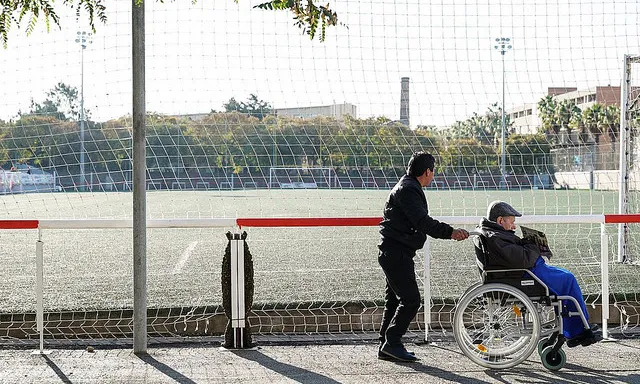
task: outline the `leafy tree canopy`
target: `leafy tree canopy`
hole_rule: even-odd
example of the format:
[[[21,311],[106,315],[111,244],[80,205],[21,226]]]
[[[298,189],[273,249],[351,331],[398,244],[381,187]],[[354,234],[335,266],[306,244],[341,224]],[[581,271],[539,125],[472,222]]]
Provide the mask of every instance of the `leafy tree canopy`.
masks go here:
[[[80,109],[79,104],[78,91],[76,87],[70,86],[60,82],[46,94],[46,98],[42,103],[36,102],[32,99],[29,114],[48,115],[54,116],[60,120],[79,120],[80,116]],[[87,115],[87,111],[85,109],[85,115]]]
[[[266,116],[273,113],[273,109],[269,103],[263,100],[259,100],[255,94],[251,94],[246,102],[237,102],[233,96],[228,102],[223,105],[225,112],[237,112],[247,114],[251,116],[255,117],[261,120]]]
[[[60,28],[60,20],[54,7],[55,0],[0,0],[0,38],[6,49],[8,42],[8,34],[13,24],[18,26],[26,20],[27,25],[26,30],[27,35],[31,34],[42,16],[48,32],[52,22]],[[329,5],[316,5],[315,0],[272,0],[253,7],[268,10],[289,10],[294,16],[295,24],[312,39],[319,35],[319,41],[324,41],[326,27],[338,25],[338,15],[330,9]],[[105,24],[107,20],[105,0],[63,0],[62,5],[75,10],[76,16],[79,20],[81,11],[85,11],[87,15],[89,24],[95,34],[96,30],[95,19]],[[137,5],[142,4],[143,0],[136,0]],[[157,0],[163,4],[165,0]],[[193,4],[197,0],[191,0]],[[237,3],[240,0],[233,0]]]
[[[497,103],[493,103],[487,110],[484,115],[480,115],[474,112],[471,117],[463,121],[456,121],[452,127],[442,132],[443,135],[455,138],[464,138],[471,137],[477,139],[480,143],[490,145],[497,143],[501,134],[502,124],[502,110]],[[507,130],[507,136],[512,130],[512,123],[507,115],[505,118],[505,126]]]

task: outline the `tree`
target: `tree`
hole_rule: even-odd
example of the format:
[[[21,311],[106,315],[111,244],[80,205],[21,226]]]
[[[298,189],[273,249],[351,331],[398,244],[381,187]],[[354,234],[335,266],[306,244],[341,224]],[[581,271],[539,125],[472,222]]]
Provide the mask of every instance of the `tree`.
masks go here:
[[[569,126],[570,130],[567,131],[569,132],[575,130],[575,131],[582,132],[584,131],[584,123],[582,117],[582,111],[579,107],[575,106],[573,106],[573,107],[570,114],[569,122]]]
[[[47,93],[47,97],[41,104],[36,102],[32,99],[29,114],[50,115],[55,117],[60,120],[79,120],[80,116],[79,108],[78,91],[76,87],[69,86],[61,82]],[[85,109],[85,115],[89,114]]]
[[[313,0],[308,0],[304,2],[300,0],[274,0],[254,6],[254,8],[273,10],[290,10],[294,15],[294,20],[298,20],[294,24],[300,28],[306,34],[312,39],[316,36],[318,26],[321,27],[319,41],[325,41],[326,26],[336,26],[338,23],[338,15],[330,9],[328,3],[324,6],[316,6]]]
[[[607,106],[604,110],[603,118],[603,122],[610,139],[612,145],[616,142],[619,133],[620,123],[620,110],[619,106],[615,104],[612,104]]]
[[[548,134],[559,134],[559,126],[555,125],[555,119],[556,103],[555,99],[551,95],[547,95],[540,100],[537,105],[538,113],[540,117],[541,121],[541,131]]]
[[[463,121],[456,121],[452,127],[447,130],[448,136],[455,138],[464,138],[473,137],[481,143],[487,145],[492,145],[497,143],[501,134],[502,124],[502,111],[498,104],[494,102],[482,116],[475,113],[469,118]],[[511,129],[512,124],[508,116],[505,116],[505,125],[507,136]]]
[[[42,16],[48,31],[52,22],[60,28],[60,20],[54,8],[55,0],[0,0],[0,38],[6,49],[8,42],[8,33],[13,23],[19,26],[23,19],[28,19],[26,31],[27,35],[31,34]],[[303,1],[299,0],[273,0],[253,6],[256,8],[270,10],[289,10],[294,16],[295,24],[313,40],[317,35],[320,26],[319,41],[325,41],[325,31],[327,26],[335,26],[339,23],[337,14],[330,9],[328,5],[316,5],[314,0]],[[83,10],[87,13],[89,24],[94,33],[96,32],[95,19],[103,23],[107,22],[105,0],[62,0],[63,6],[75,9],[76,19],[80,19],[80,14]],[[143,0],[136,0],[137,5],[142,4]],[[195,3],[198,0],[191,0]],[[162,2],[165,0],[156,0]]]
[[[273,113],[273,109],[269,103],[263,100],[259,100],[257,96],[252,93],[247,101],[248,102],[238,102],[232,97],[227,103],[223,104],[224,109],[225,107],[225,112],[237,112],[247,114],[251,116],[255,117],[261,120],[266,116]]]
[[[553,125],[559,127],[559,131],[566,130],[567,134],[571,132],[572,126],[572,119],[573,117],[575,122],[575,116],[580,114],[581,112],[580,108],[575,105],[572,101],[568,100],[563,100],[555,104],[555,109],[553,113]]]
[[[434,134],[434,135],[438,133],[438,130],[436,126],[434,125],[418,125],[416,128],[416,132],[419,133],[427,133]]]
[[[456,175],[483,174],[489,174],[499,172],[498,161],[498,154],[493,146],[484,144],[477,139],[472,137],[466,138],[456,138],[445,143],[443,147],[439,149],[440,160],[438,166],[443,174]]]
[[[48,168],[55,165],[66,166],[77,162],[75,155],[79,150],[79,142],[77,138],[77,129],[75,123],[61,121],[54,116],[32,115],[22,115],[17,121],[3,128],[4,134],[2,146],[8,156],[3,160],[12,163],[21,163],[35,165],[41,168]]]
[[[594,104],[583,111],[582,116],[583,122],[585,127],[585,131],[581,133],[581,139],[584,143],[588,142],[591,136],[593,136],[595,143],[599,143],[599,137],[603,134],[605,129],[604,118],[604,106],[601,104]]]
[[[514,134],[507,141],[506,149],[508,153],[509,165],[510,170],[515,174],[523,174],[550,173],[550,169],[546,168],[550,162],[550,153],[551,147],[543,134],[537,134],[533,135],[525,134]],[[539,168],[541,163],[543,168]]]

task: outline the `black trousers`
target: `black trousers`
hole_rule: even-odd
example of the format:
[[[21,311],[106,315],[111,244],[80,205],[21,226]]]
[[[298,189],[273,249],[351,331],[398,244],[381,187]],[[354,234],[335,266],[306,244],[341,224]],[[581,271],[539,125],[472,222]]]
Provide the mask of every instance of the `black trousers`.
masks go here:
[[[385,341],[392,346],[402,345],[401,338],[406,332],[410,323],[418,312],[420,305],[420,295],[415,275],[415,267],[413,259],[415,252],[402,247],[381,247],[379,254],[378,261],[384,272],[386,277],[385,305],[380,333],[380,340]]]

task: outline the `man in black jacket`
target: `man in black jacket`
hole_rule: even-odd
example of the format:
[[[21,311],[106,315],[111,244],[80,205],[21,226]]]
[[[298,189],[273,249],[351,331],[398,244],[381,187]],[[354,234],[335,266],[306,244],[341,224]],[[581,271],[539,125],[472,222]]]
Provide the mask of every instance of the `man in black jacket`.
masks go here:
[[[488,256],[484,266],[485,270],[508,269],[529,269],[549,287],[550,291],[557,295],[574,297],[579,304],[588,322],[588,313],[581,290],[575,277],[570,271],[554,266],[548,265],[541,255],[538,245],[526,241],[515,235],[515,218],[523,216],[505,201],[494,201],[488,206],[487,217],[483,219],[477,229],[486,239],[487,250]],[[601,334],[594,332],[592,328],[586,329],[580,317],[563,317],[563,332],[569,347],[574,347],[579,345],[587,346],[602,340]],[[568,311],[576,313],[577,309],[572,301],[567,300],[563,301]]]
[[[385,305],[380,333],[381,344],[378,354],[379,359],[394,359],[400,361],[412,362],[417,360],[414,354],[407,351],[400,340],[420,307],[420,294],[415,276],[415,268],[413,259],[417,250],[422,248],[428,235],[435,238],[461,240],[469,237],[467,230],[454,228],[429,216],[427,201],[422,188],[430,184],[434,177],[435,158],[430,154],[419,152],[413,154],[408,164],[407,174],[403,176],[391,191],[385,204],[383,218],[380,227],[381,240],[378,246],[379,250],[378,260],[385,274],[386,280]]]

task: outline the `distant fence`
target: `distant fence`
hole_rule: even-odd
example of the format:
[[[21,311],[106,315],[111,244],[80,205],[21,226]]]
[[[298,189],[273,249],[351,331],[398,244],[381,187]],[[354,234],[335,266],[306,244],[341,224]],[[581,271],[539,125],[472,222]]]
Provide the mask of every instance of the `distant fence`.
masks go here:
[[[0,170],[0,194],[22,193],[37,192],[51,192],[59,189],[56,184],[56,179],[54,175],[34,169],[32,173],[30,169],[26,172],[20,171],[10,171]]]
[[[290,178],[269,178],[268,175],[241,174],[232,176],[188,177],[167,177],[155,178],[149,174],[147,182],[147,190],[233,190],[256,189],[289,189],[293,188],[306,189],[391,189],[402,175],[348,176],[326,177],[302,176],[294,180]],[[503,181],[502,175],[496,174],[478,175],[474,174],[447,175],[437,174],[429,189],[484,190],[489,189],[554,189],[553,177],[547,173],[539,174],[507,175]],[[132,183],[127,180],[115,180],[90,174],[87,177],[86,189],[93,191],[132,191]],[[65,184],[60,187],[66,191],[73,191],[78,189],[78,184]]]

